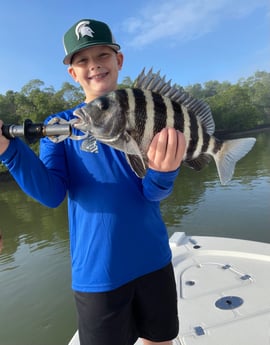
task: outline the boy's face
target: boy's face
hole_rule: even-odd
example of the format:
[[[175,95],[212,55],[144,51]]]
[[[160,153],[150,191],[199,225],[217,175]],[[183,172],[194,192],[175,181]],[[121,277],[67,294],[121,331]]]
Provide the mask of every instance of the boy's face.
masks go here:
[[[122,53],[116,53],[114,50],[107,46],[93,46],[95,47],[90,47],[78,52],[73,56],[71,64],[68,68],[68,71],[74,80],[80,84],[84,91],[86,96],[86,102],[89,102],[95,98],[100,96],[108,92],[115,90],[117,86],[118,72],[121,68],[123,63],[123,57]]]

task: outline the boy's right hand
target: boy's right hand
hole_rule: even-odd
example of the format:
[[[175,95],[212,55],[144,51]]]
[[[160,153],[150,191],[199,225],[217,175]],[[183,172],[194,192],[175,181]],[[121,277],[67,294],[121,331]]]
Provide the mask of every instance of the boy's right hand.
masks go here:
[[[9,144],[10,141],[5,137],[4,137],[2,133],[2,128],[3,122],[4,121],[0,120],[0,154],[3,154],[6,150],[8,148]]]

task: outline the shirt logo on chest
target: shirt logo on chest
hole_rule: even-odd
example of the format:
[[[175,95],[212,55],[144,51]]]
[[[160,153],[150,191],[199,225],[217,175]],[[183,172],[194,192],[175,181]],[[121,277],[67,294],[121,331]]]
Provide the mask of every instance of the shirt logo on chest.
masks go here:
[[[86,152],[97,153],[98,153],[98,148],[96,140],[94,137],[90,135],[90,136],[85,139],[82,143],[81,146],[81,150]]]

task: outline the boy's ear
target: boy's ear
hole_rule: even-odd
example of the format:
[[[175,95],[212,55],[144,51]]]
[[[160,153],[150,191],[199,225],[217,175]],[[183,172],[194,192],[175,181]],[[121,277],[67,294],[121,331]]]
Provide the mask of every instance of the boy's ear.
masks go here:
[[[117,53],[117,58],[118,66],[119,70],[121,70],[123,63],[124,57],[122,53],[120,52]]]
[[[77,77],[76,73],[73,68],[74,67],[70,66],[68,68],[68,72],[72,78],[73,78],[76,83],[77,81]]]

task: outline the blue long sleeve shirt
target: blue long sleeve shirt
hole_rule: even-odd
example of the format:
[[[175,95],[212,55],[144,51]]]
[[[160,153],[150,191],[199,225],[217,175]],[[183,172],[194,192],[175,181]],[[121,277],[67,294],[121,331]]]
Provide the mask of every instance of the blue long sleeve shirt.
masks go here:
[[[160,202],[171,193],[178,170],[166,173],[159,172],[148,169],[146,176],[142,179],[138,178],[130,168],[123,153],[97,141],[97,152],[88,152],[81,149],[82,140],[76,141],[69,139],[59,143],[54,143],[47,138],[43,138],[40,144],[40,157],[36,156],[34,152],[20,139],[13,139],[5,153],[0,155],[0,159],[7,167],[23,191],[41,203],[49,207],[56,207],[64,200],[67,194],[72,270],[72,288],[77,291],[86,292],[100,292],[112,290],[140,276],[154,271],[163,267],[171,261],[171,252],[168,241],[167,231],[160,212]],[[50,117],[47,121],[55,116],[70,120],[73,116],[74,108]]]

